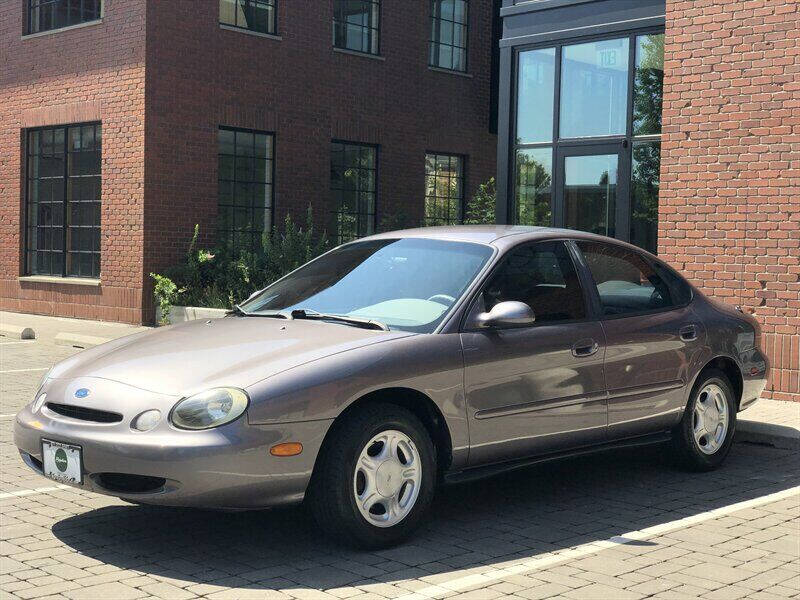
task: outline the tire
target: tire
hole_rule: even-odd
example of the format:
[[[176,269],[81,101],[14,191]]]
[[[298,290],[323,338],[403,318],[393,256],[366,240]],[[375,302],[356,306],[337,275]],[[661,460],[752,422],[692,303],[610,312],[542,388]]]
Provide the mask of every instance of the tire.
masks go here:
[[[708,471],[718,468],[724,461],[731,447],[735,431],[737,405],[732,385],[725,374],[715,368],[702,371],[696,382],[680,424],[673,430],[672,443],[677,458],[684,467],[694,471]],[[713,428],[714,434],[708,432],[707,428]],[[724,408],[726,414],[722,415],[720,408]]]
[[[377,403],[364,406],[335,425],[320,451],[307,495],[307,502],[320,528],[334,540],[360,549],[375,549],[393,546],[410,536],[421,524],[433,499],[437,477],[436,451],[430,436],[421,421],[408,410],[392,404]],[[416,479],[412,474],[416,467]]]

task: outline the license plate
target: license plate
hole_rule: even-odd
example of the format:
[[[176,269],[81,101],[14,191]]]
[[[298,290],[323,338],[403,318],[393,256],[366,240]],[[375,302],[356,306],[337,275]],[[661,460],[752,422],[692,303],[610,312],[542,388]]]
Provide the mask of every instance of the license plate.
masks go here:
[[[65,483],[82,483],[82,463],[81,448],[75,445],[42,439],[43,472],[45,476],[54,480]]]

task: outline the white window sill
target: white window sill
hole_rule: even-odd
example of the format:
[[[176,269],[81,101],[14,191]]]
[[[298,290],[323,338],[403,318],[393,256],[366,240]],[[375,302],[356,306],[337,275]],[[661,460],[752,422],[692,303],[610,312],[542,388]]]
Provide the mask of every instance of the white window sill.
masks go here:
[[[455,70],[447,69],[442,68],[429,65],[428,68],[431,71],[462,77],[473,78],[473,75],[469,73]]]
[[[372,54],[369,53],[351,50],[344,48],[333,47],[333,52],[343,54],[361,57],[364,58],[382,61],[386,60],[384,56]]]
[[[271,34],[250,30],[245,28],[228,25],[223,23],[219,23],[220,29],[226,30],[253,36],[277,41],[281,41],[283,39],[281,35]]]
[[[40,275],[31,275],[27,276],[21,276],[17,278],[20,283],[41,283],[75,285],[86,286],[93,286],[97,287],[101,285],[101,279],[69,277],[64,277]]]
[[[66,31],[88,27],[103,24],[103,18],[95,20],[55,29],[29,34],[22,35],[20,39],[25,40],[54,34],[58,34]]]

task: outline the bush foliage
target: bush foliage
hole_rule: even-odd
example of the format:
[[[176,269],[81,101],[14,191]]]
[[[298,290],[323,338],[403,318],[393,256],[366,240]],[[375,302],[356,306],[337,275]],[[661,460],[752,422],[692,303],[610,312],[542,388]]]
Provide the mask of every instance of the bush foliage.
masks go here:
[[[162,274],[150,273],[155,282],[154,291],[155,300],[163,315],[168,315],[171,305],[198,306],[220,308],[229,308],[247,298],[253,293],[326,251],[329,246],[326,234],[316,235],[313,226],[312,209],[308,208],[305,227],[298,227],[288,214],[285,220],[282,232],[276,229],[272,234],[265,232],[261,241],[261,248],[234,252],[223,246],[210,250],[196,248],[200,229],[196,225],[184,262],[168,269]]]

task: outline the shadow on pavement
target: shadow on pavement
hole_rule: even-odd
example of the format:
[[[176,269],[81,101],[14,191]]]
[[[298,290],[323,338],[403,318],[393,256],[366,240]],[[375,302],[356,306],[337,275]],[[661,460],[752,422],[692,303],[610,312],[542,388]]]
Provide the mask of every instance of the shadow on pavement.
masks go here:
[[[116,567],[184,581],[256,589],[306,588],[326,589],[348,585],[386,583],[517,559],[525,559],[575,545],[600,540],[790,488],[800,483],[800,457],[794,452],[746,444],[736,444],[723,468],[711,473],[688,473],[677,470],[665,459],[666,447],[622,451],[534,467],[486,480],[440,489],[429,521],[407,544],[379,552],[360,552],[342,548],[323,537],[303,507],[258,512],[228,513],[132,506],[116,506],[98,509],[58,521],[52,528],[57,538],[79,552]]]

